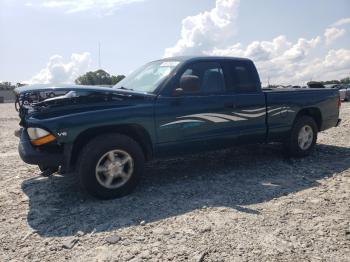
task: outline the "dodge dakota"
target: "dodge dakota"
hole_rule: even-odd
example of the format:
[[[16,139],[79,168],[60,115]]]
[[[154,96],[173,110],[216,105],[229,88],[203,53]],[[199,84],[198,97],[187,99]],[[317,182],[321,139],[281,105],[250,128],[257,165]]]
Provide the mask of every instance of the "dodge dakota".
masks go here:
[[[253,62],[249,59],[225,57],[177,57],[150,62],[132,73],[112,88],[91,86],[26,86],[15,89],[17,98],[16,107],[19,112],[21,130],[16,134],[20,137],[19,154],[23,161],[29,164],[38,165],[44,174],[51,174],[59,169],[63,172],[76,174],[83,189],[97,198],[108,199],[124,196],[133,190],[143,172],[145,161],[165,156],[182,156],[187,153],[224,148],[242,144],[280,142],[291,157],[303,157],[309,155],[315,146],[318,132],[337,126],[340,122],[339,115],[340,100],[338,90],[326,89],[262,89],[258,73]]]

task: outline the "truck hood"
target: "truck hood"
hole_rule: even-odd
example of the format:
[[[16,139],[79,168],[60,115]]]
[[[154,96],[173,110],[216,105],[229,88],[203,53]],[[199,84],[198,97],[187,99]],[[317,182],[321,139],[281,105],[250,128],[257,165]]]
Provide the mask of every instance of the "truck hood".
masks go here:
[[[56,93],[73,91],[80,92],[91,92],[89,93],[97,92],[101,93],[105,92],[118,93],[125,93],[137,95],[143,95],[154,96],[153,94],[145,93],[141,93],[135,92],[131,90],[117,89],[111,88],[113,87],[101,86],[94,86],[72,85],[52,85],[42,84],[38,84],[36,85],[31,85],[19,87],[14,90],[17,95],[23,94],[26,93],[37,93],[37,94],[41,92],[52,93]]]
[[[21,87],[15,89],[16,99],[16,108],[19,112],[21,119],[21,123],[25,122],[26,117],[35,115],[40,118],[51,117],[67,114],[82,112],[92,110],[102,110],[107,108],[124,107],[130,106],[154,99],[157,95],[146,93],[140,93],[130,90],[116,89],[108,87],[96,86],[62,85],[57,86],[41,85],[34,85]]]

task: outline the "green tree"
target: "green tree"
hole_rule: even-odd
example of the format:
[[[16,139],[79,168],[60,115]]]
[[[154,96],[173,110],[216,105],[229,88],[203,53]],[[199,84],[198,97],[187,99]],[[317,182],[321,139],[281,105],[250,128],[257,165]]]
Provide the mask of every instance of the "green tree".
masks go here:
[[[308,87],[317,88],[323,88],[324,86],[322,82],[320,81],[311,81],[307,83]]]
[[[111,75],[105,71],[101,69],[100,69],[96,71],[90,71],[83,75],[78,77],[75,81],[76,84],[83,85],[115,85],[125,77],[124,75],[119,75],[117,76]]]
[[[350,77],[346,77],[346,78],[340,80],[341,83],[344,84],[350,84]]]
[[[120,75],[116,76],[112,75],[111,77],[112,85],[115,85],[116,84],[125,78],[125,77],[124,75]]]
[[[330,80],[328,81],[322,81],[321,83],[325,85],[330,84],[338,84],[341,82],[337,80]]]
[[[14,85],[10,82],[1,82],[0,85],[0,90],[11,90],[15,88],[16,86]]]

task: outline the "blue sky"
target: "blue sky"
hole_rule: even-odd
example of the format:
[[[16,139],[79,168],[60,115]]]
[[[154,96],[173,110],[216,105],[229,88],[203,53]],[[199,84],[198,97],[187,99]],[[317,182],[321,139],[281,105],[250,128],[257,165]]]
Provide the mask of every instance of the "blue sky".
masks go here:
[[[98,68],[98,41],[102,44],[102,68],[113,74],[127,74],[132,70],[144,63],[167,55],[198,54],[246,56],[256,61],[264,82],[269,77],[277,83],[302,83],[307,80],[325,78],[340,78],[350,75],[350,1],[346,0],[266,0],[262,1],[250,0],[127,0],[75,0],[58,1],[48,0],[30,0],[24,1],[0,0],[0,33],[2,37],[0,44],[0,81],[59,82],[71,82],[78,74]],[[186,26],[181,25],[183,21],[187,21]],[[339,24],[333,25],[342,19]]]

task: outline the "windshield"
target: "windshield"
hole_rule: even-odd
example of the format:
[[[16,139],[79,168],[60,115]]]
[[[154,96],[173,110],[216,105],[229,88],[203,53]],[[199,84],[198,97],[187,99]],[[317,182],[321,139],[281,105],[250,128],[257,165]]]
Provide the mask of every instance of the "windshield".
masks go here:
[[[173,70],[180,62],[178,61],[155,61],[157,62],[152,62],[145,65],[139,69],[135,71],[121,81],[113,87],[116,89],[125,89],[134,91],[139,92],[145,92],[150,93],[154,92],[159,85]]]

